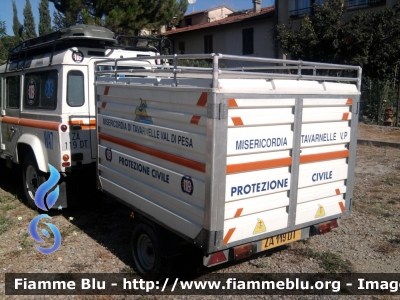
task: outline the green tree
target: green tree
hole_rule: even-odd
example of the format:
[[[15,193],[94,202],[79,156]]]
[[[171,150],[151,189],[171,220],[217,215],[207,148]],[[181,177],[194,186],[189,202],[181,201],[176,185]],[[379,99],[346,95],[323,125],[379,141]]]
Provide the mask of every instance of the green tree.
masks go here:
[[[347,22],[341,22],[343,13],[342,1],[328,0],[322,5],[313,5],[313,14],[303,19],[299,31],[293,31],[291,26],[282,25],[277,27],[278,34],[277,38],[283,49],[291,54],[293,59],[298,59],[325,62],[358,65],[363,68],[362,101],[362,108],[365,117],[374,122],[382,123],[384,108],[393,105],[397,102],[396,96],[400,70],[400,3],[374,12],[354,13]]]
[[[314,4],[312,8],[313,14],[304,18],[301,23],[299,31],[293,31],[291,24],[287,25],[281,25],[277,27],[278,34],[277,39],[280,43],[283,49],[287,51],[291,54],[293,59],[298,59],[325,62],[336,62],[340,61],[341,43],[341,18],[343,14],[343,0],[328,0],[322,5]]]
[[[41,36],[49,33],[52,31],[51,24],[51,20],[49,6],[49,1],[47,0],[42,0],[39,4],[39,31],[39,36]]]
[[[12,2],[13,12],[13,30],[14,36],[18,38],[20,40],[22,40],[22,35],[23,27],[19,21],[18,17],[18,13],[15,1]]]
[[[82,19],[80,18],[80,14],[81,10],[85,8],[85,0],[49,0],[53,3],[56,10],[53,15],[53,22],[55,25],[52,29],[56,30],[83,23]]]
[[[7,61],[9,49],[15,46],[16,46],[19,41],[19,38],[17,37],[12,36],[8,36],[6,32],[6,25],[4,21],[0,21],[0,65],[4,64]]]
[[[392,78],[400,64],[400,5],[383,9],[377,12],[366,12],[358,14],[353,14],[351,18],[343,27],[343,40],[342,45],[343,53],[345,53],[344,62],[363,66],[363,73],[373,78]]]
[[[24,18],[24,31],[27,39],[37,37],[35,26],[34,15],[33,17],[32,8],[29,0],[26,0],[26,4],[23,12]]]
[[[306,16],[302,21],[299,31],[293,31],[291,26],[282,25],[277,27],[278,33],[277,38],[283,49],[291,54],[293,59],[297,59],[335,63],[341,63],[359,65],[363,67],[363,74],[373,78],[391,78],[400,62],[400,5],[398,4],[392,7],[388,7],[376,12],[354,13],[347,22],[340,22],[343,14],[343,8],[341,1],[329,0],[322,5],[314,4],[313,9],[314,13],[310,16]]]
[[[175,24],[181,20],[188,6],[187,0],[149,0],[118,0],[114,1],[104,0],[50,0],[55,6],[58,12],[54,17],[54,22],[58,28],[67,25],[84,23],[85,24],[93,24],[105,26],[118,34],[133,34],[144,28],[154,30],[165,24]]]

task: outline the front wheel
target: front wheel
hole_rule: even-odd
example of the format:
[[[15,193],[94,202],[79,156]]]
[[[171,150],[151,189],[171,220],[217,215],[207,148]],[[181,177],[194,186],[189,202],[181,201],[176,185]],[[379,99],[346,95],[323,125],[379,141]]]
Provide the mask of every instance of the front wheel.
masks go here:
[[[161,278],[171,273],[172,263],[171,259],[162,257],[161,249],[156,235],[152,227],[143,222],[138,222],[134,227],[131,245],[134,263],[137,270],[145,279],[154,280]]]
[[[36,160],[32,154],[28,154],[25,158],[23,162],[22,174],[25,197],[29,206],[34,209],[38,209],[35,203],[35,195],[37,190],[40,185],[46,181],[43,173],[39,170],[37,165]]]

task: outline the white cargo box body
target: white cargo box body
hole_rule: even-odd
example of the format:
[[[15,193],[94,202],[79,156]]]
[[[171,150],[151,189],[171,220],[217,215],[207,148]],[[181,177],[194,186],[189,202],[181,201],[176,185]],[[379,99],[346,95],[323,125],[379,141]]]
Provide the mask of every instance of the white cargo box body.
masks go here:
[[[188,68],[188,74],[176,76],[180,68],[170,66],[169,77],[163,77],[165,70],[153,70],[153,74],[141,73],[136,78],[127,76],[97,77],[98,113],[98,160],[99,182],[102,189],[118,198],[132,208],[202,248],[207,254],[252,242],[255,252],[265,249],[261,242],[271,236],[308,227],[312,225],[339,218],[350,211],[353,188],[358,113],[360,68],[351,67],[357,74],[356,78],[337,79],[329,77],[287,75],[266,73],[254,73],[218,70],[218,59],[231,57],[214,56],[214,70],[208,69],[199,75],[199,70]],[[302,230],[301,236],[308,237],[308,231]]]

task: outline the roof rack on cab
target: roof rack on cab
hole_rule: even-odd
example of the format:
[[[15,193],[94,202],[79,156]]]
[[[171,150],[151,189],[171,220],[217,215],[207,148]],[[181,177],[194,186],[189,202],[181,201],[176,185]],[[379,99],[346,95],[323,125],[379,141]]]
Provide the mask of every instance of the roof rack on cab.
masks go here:
[[[78,25],[59,30],[46,35],[26,40],[10,50],[9,55],[9,61],[18,60],[22,58],[26,59],[26,58],[46,53],[51,53],[50,64],[51,66],[53,55],[56,50],[62,50],[74,46],[82,46],[94,48],[103,48],[106,46],[110,46],[115,44],[116,40],[112,31],[106,28],[92,25],[85,25]]]
[[[158,38],[143,36],[133,36],[121,35],[116,38],[114,32],[106,28],[98,26],[81,24],[62,29],[42,36],[26,40],[10,50],[9,55],[8,63],[14,61],[24,61],[28,58],[38,55],[51,53],[49,64],[51,66],[55,51],[64,50],[73,47],[99,48],[103,49],[116,48],[127,50],[136,50],[157,52],[164,54],[165,45],[165,41],[170,41],[165,38]],[[24,62],[18,65],[24,66]],[[169,48],[172,43],[168,43]]]
[[[170,50],[171,45],[170,40],[165,37],[159,38],[147,36],[122,35],[116,37],[116,39],[120,48],[122,45],[125,50],[135,50],[159,52],[161,55],[166,54],[172,54],[171,49]],[[168,53],[165,53],[164,49],[168,49]]]

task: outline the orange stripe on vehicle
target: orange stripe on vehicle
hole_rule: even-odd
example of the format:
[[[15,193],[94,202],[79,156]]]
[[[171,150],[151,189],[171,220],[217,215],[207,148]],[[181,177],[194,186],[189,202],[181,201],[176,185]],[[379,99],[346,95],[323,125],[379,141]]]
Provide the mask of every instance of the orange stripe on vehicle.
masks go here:
[[[82,120],[71,120],[73,121],[68,121],[68,125],[96,125],[96,120],[91,120],[90,119],[89,124],[86,124],[88,123]]]
[[[131,142],[118,138],[107,135],[103,133],[99,133],[99,138],[134,150],[171,162],[200,172],[205,173],[206,169],[205,164],[201,163],[168,153],[141,145]]]
[[[331,152],[315,154],[305,155],[301,155],[300,158],[300,163],[307,163],[319,161],[330,160],[342,158],[347,158],[349,155],[349,150],[343,150],[341,151]]]
[[[231,118],[235,126],[242,126],[244,125],[242,120],[241,117],[233,117]]]
[[[84,130],[95,130],[96,128],[96,126],[90,125],[81,125],[81,129]]]
[[[104,91],[104,95],[108,95],[110,88],[110,86],[106,86]]]
[[[341,202],[339,202],[339,205],[342,212],[342,214],[345,210],[344,204]]]
[[[238,164],[228,165],[226,170],[227,174],[238,173],[242,172],[253,171],[263,169],[274,168],[279,167],[290,166],[292,163],[292,158],[290,157],[286,157],[288,158],[284,158],[269,160],[261,161],[245,163]]]
[[[228,106],[231,107],[238,107],[238,105],[235,99],[234,98],[230,98],[228,102]]]
[[[200,97],[197,103],[197,106],[204,106],[202,107],[206,106],[207,102],[207,93],[205,92],[203,92]]]
[[[348,98],[348,99],[346,103],[348,105],[352,105],[353,103],[353,99],[352,98]]]
[[[227,244],[228,243],[236,228],[231,228],[225,236],[223,240],[223,244]]]
[[[234,217],[235,218],[241,217],[240,216],[243,210],[243,208],[239,208],[239,210],[238,208],[235,214]]]
[[[13,117],[3,117],[2,120],[3,123],[11,124],[29,127],[36,128],[45,129],[50,130],[57,131],[59,126],[62,123],[55,122],[45,121],[26,119],[21,119]]]
[[[336,189],[335,191],[336,195],[340,195],[341,194],[340,189]]]
[[[106,108],[107,102],[103,102],[101,106],[103,109]]]
[[[343,120],[348,120],[349,114],[350,113],[343,113],[342,121]]]
[[[20,119],[19,125],[21,126],[25,126],[30,127],[44,129],[56,131],[58,131],[59,125],[62,123],[45,121],[36,120],[24,119]]]
[[[19,118],[12,117],[8,117],[6,116],[2,118],[2,122],[4,123],[18,125],[20,120]]]
[[[198,124],[200,120],[201,116],[194,116],[196,115],[192,116],[190,123],[193,124],[199,125]]]

